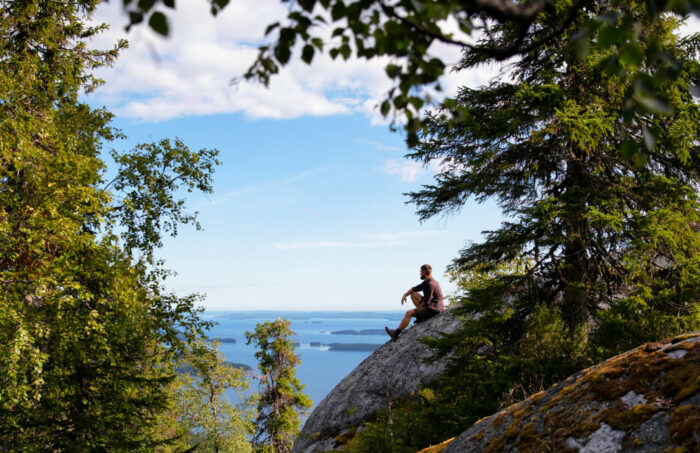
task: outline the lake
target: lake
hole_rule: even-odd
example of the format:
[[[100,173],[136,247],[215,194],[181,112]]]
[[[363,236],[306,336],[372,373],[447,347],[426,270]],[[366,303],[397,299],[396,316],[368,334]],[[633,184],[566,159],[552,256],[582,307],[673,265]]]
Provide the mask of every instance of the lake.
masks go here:
[[[291,323],[291,328],[296,334],[293,339],[299,343],[295,351],[301,358],[302,362],[297,368],[297,376],[305,387],[303,391],[312,398],[315,407],[339,382],[367,357],[371,354],[373,349],[389,340],[388,334],[383,333],[384,326],[395,328],[403,317],[404,311],[345,312],[333,311],[299,311],[289,312],[267,311],[246,311],[242,312],[222,311],[207,311],[202,318],[218,323],[209,332],[210,338],[230,339],[226,342],[222,342],[219,347],[227,361],[249,365],[257,373],[257,364],[254,347],[246,345],[245,331],[253,331],[257,323],[274,320],[279,317],[288,319]],[[371,330],[370,334],[356,335],[348,333],[332,334],[333,331],[358,331]],[[343,350],[343,346],[357,348],[350,345],[359,343],[372,346],[363,346],[368,350]],[[235,344],[229,341],[235,339]],[[332,347],[326,345],[337,344]]]

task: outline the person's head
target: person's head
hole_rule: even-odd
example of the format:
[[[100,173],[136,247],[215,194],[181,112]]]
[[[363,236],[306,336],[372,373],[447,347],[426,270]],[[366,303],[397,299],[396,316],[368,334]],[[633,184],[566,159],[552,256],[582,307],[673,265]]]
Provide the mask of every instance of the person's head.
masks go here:
[[[420,267],[420,275],[421,279],[426,279],[430,277],[431,277],[432,272],[432,268],[429,264],[425,264]]]

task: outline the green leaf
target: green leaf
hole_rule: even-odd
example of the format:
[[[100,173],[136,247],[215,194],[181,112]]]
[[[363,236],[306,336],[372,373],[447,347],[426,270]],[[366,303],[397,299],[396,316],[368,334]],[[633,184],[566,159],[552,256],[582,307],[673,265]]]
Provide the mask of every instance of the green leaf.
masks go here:
[[[164,14],[160,12],[154,12],[150,17],[148,23],[151,29],[157,33],[163,36],[168,36],[169,30],[167,20]]]
[[[386,117],[388,114],[391,108],[391,105],[389,101],[387,100],[386,100],[382,102],[380,109],[382,116]]]
[[[572,36],[570,42],[579,60],[585,60],[589,53],[589,30],[583,29],[578,32]]]
[[[647,160],[646,156],[642,153],[637,153],[634,157],[634,165],[638,168],[642,168],[646,165],[647,161]]]
[[[604,25],[600,30],[598,34],[598,44],[602,49],[606,49],[610,47],[615,44],[618,40],[619,34],[619,30],[615,27],[611,25]]]
[[[653,150],[656,144],[658,137],[658,129],[648,127],[645,125],[643,125],[642,130],[645,145],[648,150]]]
[[[267,26],[264,33],[265,35],[266,36],[274,30],[279,27],[280,27],[280,22],[276,22]]]
[[[313,12],[312,11],[316,2],[316,0],[298,0],[299,5],[305,10],[309,12]]]
[[[312,45],[306,44],[308,45],[305,45],[302,51],[302,55],[301,57],[304,62],[308,64],[312,62],[314,54],[315,49]]]
[[[137,7],[140,11],[145,12],[149,11],[153,6],[154,5],[156,0],[139,0],[137,3]]]
[[[346,8],[342,1],[342,0],[335,3],[334,3],[331,9],[331,16],[333,21],[337,21],[346,15]]]
[[[387,75],[391,78],[395,78],[399,76],[401,71],[401,67],[397,65],[394,64],[390,64],[386,66],[385,71]]]
[[[638,103],[644,107],[647,110],[653,113],[657,113],[661,114],[668,115],[672,114],[673,110],[669,104],[663,100],[657,97],[649,96],[640,96],[638,99]]]
[[[139,12],[136,12],[130,11],[129,14],[130,25],[137,24],[143,21],[143,14]]]
[[[639,67],[642,63],[644,55],[639,45],[632,44],[627,46],[620,54],[619,58],[620,62],[629,67]]]
[[[289,61],[291,54],[290,47],[281,43],[275,47],[274,52],[275,57],[280,63],[284,65]]]
[[[620,151],[621,156],[625,159],[631,161],[637,152],[638,150],[638,146],[636,142],[628,140],[621,144]]]
[[[409,98],[409,102],[416,110],[420,110],[424,104],[424,100],[421,98],[417,96],[412,96]]]
[[[321,38],[315,37],[311,39],[311,43],[318,49],[322,51],[323,49],[323,41]]]
[[[174,9],[175,7],[175,0],[163,0],[164,5],[169,8]]]

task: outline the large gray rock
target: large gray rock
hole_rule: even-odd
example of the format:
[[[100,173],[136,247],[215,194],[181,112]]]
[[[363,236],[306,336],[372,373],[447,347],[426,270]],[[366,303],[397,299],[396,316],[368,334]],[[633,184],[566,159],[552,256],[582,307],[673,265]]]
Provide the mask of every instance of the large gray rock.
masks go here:
[[[664,452],[700,452],[700,331],[657,343],[647,344],[582,371],[551,388],[477,422],[448,444],[442,453],[471,452],[534,452],[551,451],[577,453],[609,453],[628,452],[641,453]]]
[[[418,340],[425,336],[438,337],[440,332],[452,333],[461,325],[460,321],[447,309],[444,313],[407,329],[394,341],[388,341],[367,358],[334,388],[314,410],[306,422],[302,431],[295,441],[293,451],[306,453],[336,449],[335,437],[352,428],[359,427],[368,421],[380,410],[387,409],[389,398],[406,398],[419,389],[422,384],[427,384],[445,371],[448,360],[434,360],[426,363],[421,359],[432,356],[428,347]]]

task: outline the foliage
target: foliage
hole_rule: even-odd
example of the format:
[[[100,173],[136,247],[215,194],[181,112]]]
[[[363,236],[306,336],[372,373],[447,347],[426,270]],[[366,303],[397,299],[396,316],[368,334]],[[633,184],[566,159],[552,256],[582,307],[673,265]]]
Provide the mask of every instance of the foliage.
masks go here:
[[[396,453],[415,453],[420,446],[435,445],[452,436],[449,424],[443,423],[433,423],[434,421],[443,420],[444,414],[434,411],[440,407],[434,404],[436,397],[432,388],[427,387],[416,393],[412,398],[401,400],[391,400],[390,409],[379,413],[374,420],[367,423],[361,432],[357,433],[342,446],[342,451],[352,453],[372,453],[378,451]]]
[[[438,355],[452,352],[453,358],[449,371],[408,399],[396,401],[390,412],[382,413],[363,430],[344,446],[344,451],[355,452],[387,451],[404,452],[416,451],[460,434],[467,427],[477,421],[548,387],[591,363],[587,347],[580,333],[570,336],[562,324],[560,314],[555,307],[540,304],[524,325],[518,326],[521,337],[513,342],[513,311],[506,299],[501,303],[495,303],[490,299],[477,301],[483,291],[493,285],[493,279],[517,278],[524,271],[526,262],[516,261],[485,271],[472,269],[468,272],[453,271],[453,279],[460,291],[460,305],[471,307],[481,302],[480,316],[463,318],[465,322],[460,331],[441,339],[423,338],[425,342],[435,348]]]
[[[191,343],[186,355],[178,366],[179,374],[168,389],[171,394],[171,407],[161,415],[153,431],[162,441],[176,440],[157,447],[156,451],[169,452],[194,451],[219,452],[251,452],[251,445],[247,438],[254,433],[254,398],[244,396],[244,392],[249,389],[249,382],[245,371],[231,366],[225,362],[224,358],[218,350],[218,343],[209,344],[201,340]],[[227,396],[232,393],[239,399],[232,403]]]
[[[295,345],[290,338],[294,333],[289,328],[291,322],[279,318],[273,322],[258,323],[254,332],[246,332],[247,344],[254,343],[258,349],[255,355],[258,360],[258,368],[262,374],[261,379],[262,389],[258,405],[258,415],[256,420],[257,432],[253,440],[254,445],[260,452],[283,453],[290,452],[295,438],[299,431],[300,417],[313,404],[308,396],[302,393],[304,387],[295,376],[295,367],[300,363],[300,359],[294,352]]]
[[[459,210],[467,200],[495,199],[509,218],[498,229],[486,233],[483,242],[466,246],[450,268],[459,290],[457,311],[465,322],[459,331],[442,339],[425,339],[441,355],[451,354],[451,371],[431,385],[435,399],[406,401],[410,414],[393,411],[393,427],[411,426],[417,418],[430,421],[447,438],[459,433],[475,421],[545,388],[586,366],[647,341],[653,341],[700,327],[700,244],[698,190],[700,186],[699,105],[691,90],[700,80],[699,35],[681,39],[671,34],[678,24],[672,17],[646,24],[638,42],[674,56],[684,69],[675,79],[664,82],[662,94],[673,108],[664,112],[652,107],[625,120],[626,91],[636,74],[609,70],[610,49],[591,49],[583,62],[569,45],[567,33],[509,66],[512,82],[497,81],[479,89],[463,88],[455,102],[449,101],[427,119],[427,128],[411,157],[423,162],[440,161],[442,169],[434,183],[410,195],[422,219]],[[381,419],[349,445],[394,445],[420,449],[435,441],[430,431],[419,437],[420,430],[393,429],[393,442],[382,432]],[[643,22],[647,16],[643,2],[619,3]],[[600,13],[606,3],[577,16],[577,25]],[[479,64],[481,55],[465,52],[463,67]],[[663,72],[663,62],[648,69]]]
[[[162,231],[176,235],[178,225],[193,222],[197,229],[202,228],[196,219],[197,213],[186,213],[184,199],[175,199],[175,194],[183,188],[190,193],[195,189],[207,193],[211,192],[213,170],[221,163],[216,157],[219,151],[203,149],[194,153],[178,138],[173,143],[168,139],[163,139],[156,143],[139,144],[130,153],[120,154],[113,149],[111,156],[118,167],[117,175],[106,187],[112,186],[118,203],[114,203],[110,218],[119,223],[123,232],[124,247],[127,251],[138,250],[148,259],[152,259],[154,248],[161,246]]]
[[[118,208],[118,193],[105,188],[105,165],[101,157],[103,144],[121,135],[110,127],[111,114],[103,109],[95,109],[79,101],[81,90],[90,91],[101,83],[90,72],[115,60],[124,42],[107,51],[91,50],[86,42],[106,27],[87,23],[98,1],[61,2],[45,0],[17,0],[0,4],[0,288],[0,448],[9,451],[127,451],[149,443],[149,429],[156,415],[168,405],[167,385],[175,378],[173,366],[191,332],[199,332],[208,325],[197,318],[197,296],[177,297],[164,291],[159,283],[166,274],[150,256],[135,259],[129,251],[130,241],[147,251],[158,245],[161,218],[150,214],[161,213],[171,226],[183,219],[170,205],[175,186],[153,188],[122,179],[120,190],[127,194],[137,190],[156,195],[131,210],[150,222],[148,228],[117,227],[125,211]],[[156,165],[163,174],[177,175],[185,186],[209,191],[214,153],[197,154],[177,144],[178,156],[169,157],[170,144],[146,145],[152,153],[146,157],[139,147],[123,158],[123,163],[140,159],[141,175],[152,174]],[[177,173],[198,158],[202,159],[186,172]],[[128,247],[120,245],[120,234],[124,235]]]
[[[244,76],[268,84],[270,78],[296,57],[310,65],[316,55],[326,52],[333,58],[349,59],[353,55],[367,59],[387,57],[391,60],[384,69],[394,85],[379,109],[385,117],[392,111],[407,116],[408,145],[414,145],[422,128],[421,107],[431,102],[431,91],[440,90],[439,78],[447,71],[450,63],[434,55],[434,43],[455,46],[481,62],[496,62],[538,51],[554,44],[574,47],[580,59],[585,60],[591,47],[594,52],[610,50],[607,62],[609,71],[621,74],[632,73],[626,94],[627,114],[640,113],[649,108],[667,111],[672,108],[661,94],[664,83],[674,79],[683,68],[683,60],[674,60],[674,55],[645,44],[643,36],[672,14],[677,18],[700,12],[700,2],[696,0],[646,0],[640,3],[645,16],[625,7],[625,1],[611,1],[601,8],[601,3],[594,0],[546,0],[516,1],[482,0],[467,3],[455,0],[359,0],[351,2],[343,0],[305,0],[297,2],[281,0],[290,5],[286,22],[269,24],[265,34],[272,36],[272,44],[260,45],[258,58]],[[163,35],[169,34],[167,18],[157,5],[162,4],[168,8],[176,8],[173,0],[125,0],[124,6],[130,17],[129,27],[148,19],[150,28]],[[209,0],[214,16],[229,4],[229,0]],[[670,62],[669,70],[656,72],[653,68],[660,61]],[[578,20],[583,13],[589,15],[585,21]]]
[[[556,305],[570,331],[611,328],[612,318],[645,319],[646,326],[635,342],[684,331],[698,322],[698,254],[700,246],[697,189],[700,181],[698,143],[698,105],[689,88],[699,83],[700,67],[697,62],[699,35],[679,40],[671,33],[678,23],[670,18],[653,26],[640,39],[673,55],[689,69],[663,88],[673,112],[646,111],[641,132],[635,118],[632,123],[623,119],[627,79],[607,70],[609,51],[592,52],[583,63],[571,51],[563,52],[566,36],[511,65],[512,83],[497,82],[480,89],[462,89],[457,100],[461,105],[456,123],[451,101],[427,120],[429,126],[411,157],[424,162],[440,160],[444,165],[434,184],[410,195],[422,219],[459,209],[467,199],[495,198],[510,220],[487,234],[484,243],[467,246],[452,266],[456,270],[478,269],[486,271],[513,260],[526,260],[526,272],[493,279],[493,285],[473,294],[468,312],[475,314],[507,296],[515,324],[522,324],[540,303]],[[631,1],[626,7],[645,19],[643,6]],[[467,66],[479,63],[478,56],[467,53],[462,64]],[[581,23],[597,10],[577,18]],[[653,140],[654,147],[636,145]],[[662,63],[653,70],[665,70]]]

